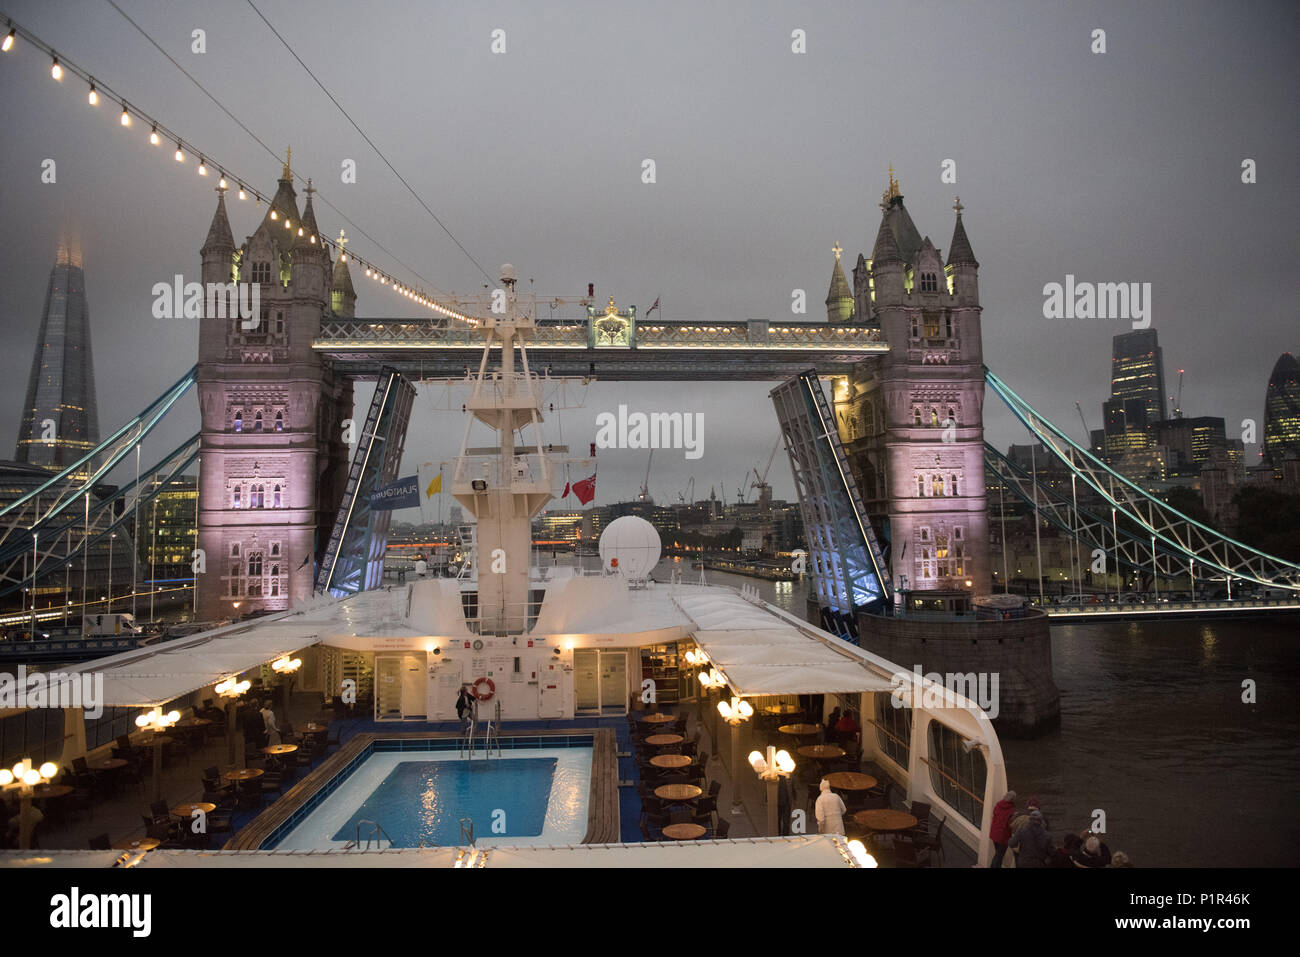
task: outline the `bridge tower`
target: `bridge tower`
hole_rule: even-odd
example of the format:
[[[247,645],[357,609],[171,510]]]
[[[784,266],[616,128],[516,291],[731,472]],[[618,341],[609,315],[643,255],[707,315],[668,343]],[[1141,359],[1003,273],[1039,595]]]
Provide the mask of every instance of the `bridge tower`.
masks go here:
[[[202,280],[206,283],[256,283],[261,303],[258,312],[245,321],[231,311],[215,311],[208,296],[201,325],[197,376],[201,414],[200,479],[198,541],[207,568],[198,578],[197,617],[215,619],[261,609],[282,610],[311,595],[315,561],[328,538],[347,476],[347,449],[342,421],[352,414],[352,385],[311,349],[323,321],[333,317],[336,305],[350,315],[355,298],[345,266],[336,269],[320,239],[308,181],[306,206],[300,216],[289,162],[285,163],[276,193],[257,228],[242,246],[235,247],[222,188],[202,253]]]
[[[881,203],[883,213],[870,261],[859,260],[854,270],[856,321],[878,323],[891,351],[863,360],[849,376],[833,383],[837,427],[863,498],[881,540],[888,542],[893,581],[900,590],[963,590],[980,595],[991,591],[984,478],[982,413],[984,388],[977,264],[963,225],[960,202],[955,202],[956,220],[946,265],[936,247],[916,230],[892,173]]]

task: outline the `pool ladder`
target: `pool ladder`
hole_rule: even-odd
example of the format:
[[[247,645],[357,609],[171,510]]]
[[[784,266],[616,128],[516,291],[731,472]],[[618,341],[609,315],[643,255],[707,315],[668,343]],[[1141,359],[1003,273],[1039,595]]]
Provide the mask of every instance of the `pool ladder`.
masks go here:
[[[360,848],[362,850],[369,851],[373,839],[378,850],[383,850],[380,839],[387,839],[390,849],[393,844],[392,839],[377,822],[363,819],[357,822],[356,839],[346,844],[344,849]],[[367,835],[365,846],[361,847],[360,835],[362,824],[373,825]]]
[[[474,824],[472,818],[463,818],[459,820],[460,836],[460,842],[462,846],[473,846],[475,843]]]

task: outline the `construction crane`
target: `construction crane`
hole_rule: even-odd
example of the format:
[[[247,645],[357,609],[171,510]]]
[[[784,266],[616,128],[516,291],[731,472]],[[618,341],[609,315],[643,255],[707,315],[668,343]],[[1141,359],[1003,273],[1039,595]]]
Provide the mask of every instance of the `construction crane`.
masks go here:
[[[648,484],[653,458],[654,449],[652,448],[648,457],[646,473],[639,494],[638,501],[650,505],[654,504],[653,498],[650,497],[648,490]]]
[[[678,499],[681,504],[690,505],[694,503],[694,497],[695,477],[691,475],[686,491],[678,493]]]
[[[768,488],[766,477],[770,470],[781,441],[780,436],[778,436],[763,472],[760,474],[755,466],[753,471],[757,481],[751,483],[751,488],[759,488],[761,497],[763,489]]]
[[[1076,401],[1075,406],[1079,415],[1085,431],[1085,440],[1084,447],[1091,451],[1095,451],[1092,445],[1092,435],[1081,408],[1080,404]]]

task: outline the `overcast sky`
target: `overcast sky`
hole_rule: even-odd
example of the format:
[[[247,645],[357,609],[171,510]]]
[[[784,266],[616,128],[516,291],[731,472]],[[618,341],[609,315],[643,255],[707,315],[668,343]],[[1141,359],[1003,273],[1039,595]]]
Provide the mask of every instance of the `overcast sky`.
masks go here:
[[[1261,422],[1266,381],[1278,354],[1300,348],[1297,93],[1300,6],[1295,3],[693,3],[255,2],[461,243],[491,275],[507,260],[545,296],[596,293],[645,310],[659,296],[664,319],[790,319],[791,290],[807,289],[810,319],[821,319],[837,240],[849,265],[873,243],[891,162],[917,227],[947,254],[957,193],[980,269],[985,363],[1050,419],[1081,439],[1076,400],[1095,429],[1109,388],[1110,337],[1131,327],[1123,320],[1043,318],[1043,285],[1054,281],[1149,282],[1170,391],[1185,367],[1184,412]],[[81,231],[103,435],[147,404],[197,359],[197,322],[151,318],[152,286],[179,273],[196,280],[216,185],[147,143],[147,128],[121,129],[113,105],[88,106],[85,85],[73,75],[54,83],[47,58],[21,43],[0,59],[0,276],[5,349],[0,358],[0,456],[11,456],[50,266],[65,222]],[[120,6],[269,146],[293,146],[293,166],[359,226],[443,291],[478,292],[486,279],[417,203],[245,2],[119,2]],[[281,167],[106,2],[3,1],[2,11],[262,190],[272,194]],[[704,457],[688,462],[680,451],[656,454],[650,492],[671,502],[694,475],[699,498],[715,484],[732,499],[746,469],[765,463],[777,432],[766,383],[597,384],[582,410],[563,415],[563,440],[577,449],[594,439],[595,415],[618,407],[704,413]],[[460,413],[435,412],[430,397],[418,398],[404,468],[455,455],[464,429]],[[644,451],[601,452],[597,502],[633,497],[646,470]],[[359,283],[358,317],[421,316],[398,296]],[[985,416],[987,439],[1002,447],[1025,436],[991,394]],[[353,249],[413,283],[416,278],[358,234]],[[241,243],[261,214],[231,198],[231,223]],[[171,446],[197,427],[197,403],[158,442]],[[783,452],[769,476],[779,497],[794,494]],[[321,230],[335,236],[342,221],[318,203]],[[57,184],[41,184],[41,162],[56,159]],[[344,159],[356,160],[357,183],[339,182]],[[1256,161],[1258,183],[1242,184],[1242,160]],[[956,161],[957,185],[940,182],[945,159]],[[206,53],[191,53],[192,30],[206,30]],[[645,158],[656,160],[657,183],[641,182]],[[806,31],[806,54],[791,52],[793,30]],[[1091,53],[1096,28],[1105,29],[1106,53]],[[505,30],[505,53],[491,52],[495,29]]]

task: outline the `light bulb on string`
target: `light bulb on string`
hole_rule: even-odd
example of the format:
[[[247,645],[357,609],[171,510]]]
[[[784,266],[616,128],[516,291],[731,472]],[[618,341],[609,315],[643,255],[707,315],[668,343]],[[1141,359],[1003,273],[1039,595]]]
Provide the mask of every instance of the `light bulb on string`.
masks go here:
[[[241,201],[246,199],[246,194],[242,183],[239,183],[239,190],[238,197]]]
[[[297,235],[301,238],[304,234],[302,227],[299,227],[297,231]]]
[[[98,104],[98,95],[95,84],[91,81],[88,97],[88,103],[93,106]]]
[[[51,70],[51,74],[54,80],[61,81],[63,73],[62,67],[60,65],[57,56],[53,56],[53,60]]]
[[[273,221],[278,219],[278,215],[276,210],[272,209],[270,212],[270,217]]]
[[[228,184],[226,179],[224,175],[224,171],[219,170],[219,188],[223,190],[228,188]]]
[[[8,52],[13,48],[16,34],[16,29],[11,29],[0,46],[3,52]]]
[[[156,146],[160,144],[160,138],[157,132],[156,124],[154,124],[150,134],[150,144]]]
[[[177,141],[177,148],[175,152],[174,157],[177,162],[184,162],[184,155],[183,151],[181,147],[180,141]]]
[[[206,176],[207,174],[207,170],[205,160],[201,155],[198,171],[199,175]]]
[[[124,101],[122,104],[122,111],[120,115],[120,124],[124,127],[129,127],[131,122],[129,111]]]

